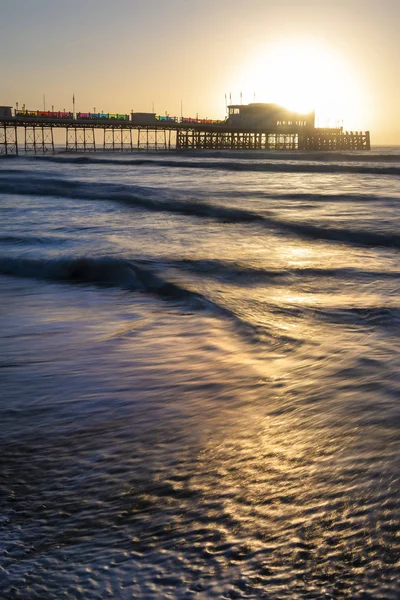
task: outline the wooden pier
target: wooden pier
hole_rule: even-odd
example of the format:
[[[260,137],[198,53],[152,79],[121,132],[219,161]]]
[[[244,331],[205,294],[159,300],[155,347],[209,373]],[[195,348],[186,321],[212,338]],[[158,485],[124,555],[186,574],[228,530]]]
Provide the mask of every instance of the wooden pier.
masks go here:
[[[113,118],[84,118],[68,113],[57,113],[71,116],[54,118],[31,114],[35,111],[26,111],[26,115],[15,115],[0,108],[0,154],[11,155],[22,153],[40,154],[55,153],[55,132],[62,130],[64,143],[57,143],[57,151],[85,153],[90,152],[179,151],[202,150],[290,150],[309,151],[370,150],[370,132],[346,132],[343,128],[323,129],[314,127],[314,112],[307,115],[296,115],[278,107],[281,112],[275,112],[272,121],[270,115],[272,105],[247,105],[246,109],[253,107],[258,110],[266,106],[269,111],[267,119],[238,119],[235,111],[240,111],[238,107],[229,107],[232,112],[228,118],[222,121],[159,117],[145,113],[134,113],[130,115],[117,115]],[[134,114],[142,116],[135,122]],[[282,120],[282,114],[288,115]]]

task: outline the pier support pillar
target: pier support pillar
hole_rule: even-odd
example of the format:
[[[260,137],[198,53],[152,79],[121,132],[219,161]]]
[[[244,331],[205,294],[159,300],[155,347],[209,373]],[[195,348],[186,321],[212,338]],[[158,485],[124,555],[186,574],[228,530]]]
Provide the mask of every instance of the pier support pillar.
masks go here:
[[[32,152],[35,154],[44,154],[48,152],[54,153],[54,145],[53,128],[50,126],[34,125],[32,126],[25,126],[25,136],[24,145],[26,153]]]
[[[257,132],[246,132],[230,131],[226,132],[212,131],[204,131],[197,129],[188,129],[182,130],[178,129],[176,133],[176,150],[197,149],[215,149],[252,150],[266,150],[270,149],[289,150],[297,149],[299,145],[299,137],[297,133],[279,133]]]
[[[159,128],[155,129],[147,128],[140,128],[138,131],[137,148],[138,150],[155,151],[159,150],[163,151],[171,149],[171,130],[163,129]],[[177,139],[180,132],[178,129],[177,134]]]
[[[308,135],[301,136],[299,140],[299,149],[306,150],[342,151],[355,150],[370,150],[370,137],[369,132],[344,132],[340,130],[332,131],[334,130],[316,130],[316,132]]]
[[[95,132],[94,128],[90,128],[66,127],[66,152],[86,152],[88,151],[92,152],[96,151]]]
[[[17,130],[16,126],[8,126],[5,124],[0,126],[0,154],[7,155],[13,154],[16,155],[18,154],[18,145]]]
[[[133,150],[132,133],[132,129],[118,128],[113,128],[109,129],[104,127],[103,149],[104,151],[115,152],[113,151],[132,152]]]

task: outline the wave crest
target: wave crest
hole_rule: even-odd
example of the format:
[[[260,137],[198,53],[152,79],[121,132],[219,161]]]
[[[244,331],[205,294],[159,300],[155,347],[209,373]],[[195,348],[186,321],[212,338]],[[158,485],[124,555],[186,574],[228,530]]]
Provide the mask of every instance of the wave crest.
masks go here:
[[[303,173],[349,173],[400,176],[400,156],[391,154],[383,155],[356,155],[337,153],[319,153],[291,154],[273,153],[263,154],[258,153],[242,155],[201,153],[183,157],[171,158],[148,157],[144,158],[125,158],[82,156],[36,156],[35,160],[69,164],[93,165],[138,166],[195,169],[210,169],[228,171]],[[384,165],[383,163],[398,163],[395,165]],[[369,164],[364,164],[367,160]]]
[[[289,221],[250,210],[190,199],[179,200],[163,196],[163,190],[119,184],[106,184],[53,178],[39,177],[22,178],[15,176],[1,176],[1,192],[13,195],[34,195],[60,198],[118,202],[135,208],[139,208],[149,211],[173,213],[198,218],[206,218],[228,223],[257,223],[271,230],[292,234],[304,238],[316,240],[336,241],[347,244],[373,247],[378,246],[400,249],[400,235],[391,231],[375,231],[343,227],[334,227],[297,221]]]

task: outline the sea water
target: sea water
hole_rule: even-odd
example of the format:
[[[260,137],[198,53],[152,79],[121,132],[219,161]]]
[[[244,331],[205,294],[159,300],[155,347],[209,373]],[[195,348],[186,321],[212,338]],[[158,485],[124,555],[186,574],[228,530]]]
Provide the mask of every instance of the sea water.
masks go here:
[[[226,152],[188,154],[64,155],[0,159],[0,597],[6,599],[255,599],[400,598],[399,568],[400,276],[400,148],[381,148],[368,153],[327,154]]]

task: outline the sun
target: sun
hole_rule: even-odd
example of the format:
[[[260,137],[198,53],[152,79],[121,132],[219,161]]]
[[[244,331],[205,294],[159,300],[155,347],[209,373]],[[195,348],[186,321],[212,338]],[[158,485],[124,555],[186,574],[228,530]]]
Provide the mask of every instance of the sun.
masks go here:
[[[298,112],[316,111],[316,123],[323,127],[341,125],[343,120],[359,120],[360,114],[365,106],[365,95],[363,99],[362,87],[348,60],[344,59],[338,52],[322,43],[310,40],[282,40],[259,50],[256,55],[247,59],[242,71],[238,76],[237,83],[242,93],[243,102],[273,102]]]

